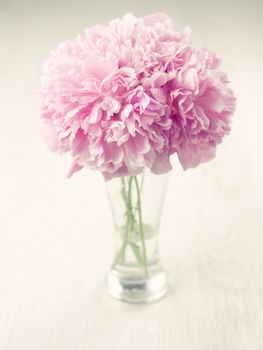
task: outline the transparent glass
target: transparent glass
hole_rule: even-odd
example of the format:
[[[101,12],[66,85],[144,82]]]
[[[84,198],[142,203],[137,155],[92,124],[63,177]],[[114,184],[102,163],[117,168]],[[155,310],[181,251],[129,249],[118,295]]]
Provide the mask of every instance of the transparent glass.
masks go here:
[[[169,175],[155,175],[148,171],[144,171],[141,175],[124,177],[111,180],[107,182],[107,190],[113,217],[116,234],[116,251],[112,267],[108,275],[107,281],[108,291],[110,295],[118,299],[129,302],[148,302],[158,300],[166,294],[167,288],[167,281],[159,259],[158,248],[158,233],[163,204],[167,186],[168,179]]]

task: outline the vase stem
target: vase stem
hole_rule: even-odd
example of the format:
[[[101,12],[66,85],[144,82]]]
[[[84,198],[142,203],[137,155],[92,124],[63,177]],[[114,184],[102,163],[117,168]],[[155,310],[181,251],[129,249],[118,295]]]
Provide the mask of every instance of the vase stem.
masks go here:
[[[118,262],[125,262],[126,249],[129,244],[138,262],[142,265],[144,272],[145,277],[148,277],[148,268],[147,255],[145,241],[143,225],[142,211],[141,200],[142,183],[140,188],[139,186],[137,176],[130,176],[127,178],[128,186],[127,190],[126,182],[124,177],[121,178],[122,188],[122,195],[126,210],[124,215],[126,216],[126,221],[122,245],[120,250],[117,254],[116,258],[113,264],[113,268]],[[139,224],[138,230],[142,246],[142,252],[140,252],[139,248],[135,243],[131,241],[130,235],[133,234],[136,221],[136,214],[138,210]],[[133,183],[135,184],[137,199],[137,206],[135,207],[133,206],[132,195],[132,187]],[[132,212],[134,208],[135,212]]]
[[[137,195],[137,199],[139,215],[139,228],[140,236],[142,244],[143,257],[143,261],[144,273],[146,278],[148,277],[147,254],[145,244],[145,240],[143,226],[142,215],[141,202],[140,189],[138,183],[138,181],[136,176],[134,176],[134,179],[136,187]]]

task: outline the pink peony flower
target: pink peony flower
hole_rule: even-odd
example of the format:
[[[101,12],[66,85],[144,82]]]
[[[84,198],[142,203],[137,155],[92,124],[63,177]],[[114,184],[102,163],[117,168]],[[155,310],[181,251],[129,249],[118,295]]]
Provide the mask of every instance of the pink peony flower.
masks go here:
[[[236,106],[232,91],[228,87],[227,77],[219,68],[219,60],[206,49],[194,49],[189,41],[190,29],[186,28],[181,32],[175,32],[170,18],[161,14],[138,18],[128,13],[122,20],[118,19],[111,22],[108,27],[96,26],[86,30],[85,36],[60,44],[43,63],[40,94],[41,98],[41,115],[43,122],[43,134],[51,150],[71,154],[73,162],[69,171],[69,176],[83,167],[87,167],[100,171],[107,180],[119,176],[136,175],[146,167],[157,175],[171,170],[170,155],[177,153],[183,168],[193,167],[214,157],[216,146],[230,130],[230,118]]]

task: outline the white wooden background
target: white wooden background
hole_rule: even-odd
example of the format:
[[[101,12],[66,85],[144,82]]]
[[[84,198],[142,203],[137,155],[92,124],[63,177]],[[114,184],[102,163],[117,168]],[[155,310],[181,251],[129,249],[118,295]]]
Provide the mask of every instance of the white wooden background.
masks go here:
[[[263,161],[262,62],[263,58],[261,17],[263,8],[261,1],[174,1],[149,2],[138,0],[131,2],[120,1],[102,2],[80,1],[13,1],[0,2],[0,220],[0,350],[145,350],[263,350],[263,191],[262,187]],[[218,149],[218,155],[215,160],[192,171],[183,172],[175,159],[161,226],[160,238],[161,256],[171,284],[169,295],[159,303],[145,306],[133,306],[111,300],[105,293],[104,280],[113,256],[114,237],[104,184],[99,175],[84,170],[69,181],[64,178],[70,160],[50,154],[40,137],[37,93],[40,62],[60,41],[75,36],[86,27],[96,23],[104,24],[111,19],[129,12],[141,15],[162,11],[172,16],[178,29],[189,23],[193,30],[193,40],[196,45],[206,45],[223,57],[223,67],[228,73],[238,99],[238,108],[234,118],[232,133]]]

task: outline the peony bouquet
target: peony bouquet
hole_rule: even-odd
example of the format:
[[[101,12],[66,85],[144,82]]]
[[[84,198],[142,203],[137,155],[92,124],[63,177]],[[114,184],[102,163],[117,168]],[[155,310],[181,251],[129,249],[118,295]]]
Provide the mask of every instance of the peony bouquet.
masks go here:
[[[84,35],[62,43],[52,51],[43,64],[40,93],[41,99],[41,114],[44,138],[51,150],[71,154],[72,160],[68,176],[85,167],[101,172],[106,180],[121,176],[122,184],[122,192],[126,206],[126,243],[122,246],[119,258],[123,259],[131,228],[137,227],[142,245],[144,244],[144,231],[141,208],[136,211],[138,215],[137,220],[129,200],[129,194],[134,186],[140,203],[140,190],[136,176],[146,168],[154,174],[164,174],[171,170],[170,156],[176,153],[183,169],[193,168],[212,159],[216,153],[216,147],[230,130],[231,116],[235,108],[235,100],[226,75],[220,68],[220,60],[206,48],[194,48],[191,43],[189,26],[178,32],[174,30],[171,18],[163,14],[157,14],[140,18],[127,14],[123,18],[111,21],[108,26],[95,26],[86,30]],[[141,259],[144,270],[147,276],[146,248],[142,246]]]

